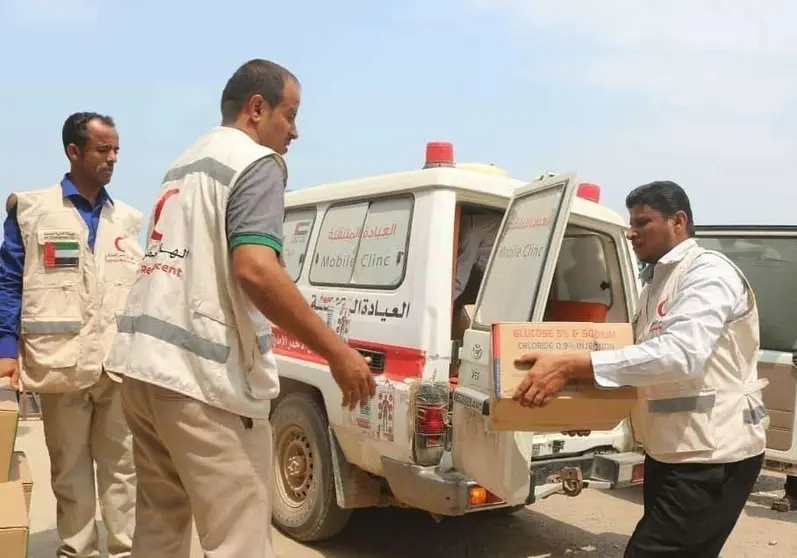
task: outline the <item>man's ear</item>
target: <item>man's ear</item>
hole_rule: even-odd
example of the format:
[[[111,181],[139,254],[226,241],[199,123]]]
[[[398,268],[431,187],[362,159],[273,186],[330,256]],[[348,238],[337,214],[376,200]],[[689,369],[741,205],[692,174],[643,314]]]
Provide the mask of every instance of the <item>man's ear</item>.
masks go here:
[[[673,216],[674,223],[678,229],[686,230],[687,228],[688,219],[686,213],[683,211],[677,211]]]
[[[261,119],[263,119],[267,117],[269,113],[269,107],[264,98],[260,94],[255,94],[249,99],[248,105],[250,117],[255,123],[259,123]]]
[[[68,157],[70,161],[77,161],[80,157],[80,148],[76,144],[72,143],[67,146],[66,151]]]

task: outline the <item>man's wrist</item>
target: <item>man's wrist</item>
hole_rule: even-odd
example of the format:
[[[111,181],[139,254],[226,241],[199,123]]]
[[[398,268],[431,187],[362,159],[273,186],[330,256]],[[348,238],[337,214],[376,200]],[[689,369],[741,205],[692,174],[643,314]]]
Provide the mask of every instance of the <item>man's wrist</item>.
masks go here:
[[[572,355],[571,355],[567,362],[566,371],[565,373],[568,379],[573,380],[592,380],[594,376],[592,366],[590,353],[577,353]]]

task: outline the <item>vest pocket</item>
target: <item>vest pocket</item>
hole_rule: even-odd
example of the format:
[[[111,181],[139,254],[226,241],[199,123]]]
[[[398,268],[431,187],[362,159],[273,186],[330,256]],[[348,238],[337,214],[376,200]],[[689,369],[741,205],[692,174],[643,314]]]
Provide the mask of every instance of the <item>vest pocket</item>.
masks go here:
[[[270,327],[256,333],[253,353],[253,362],[246,374],[247,391],[249,396],[256,400],[272,399],[279,394],[279,379],[276,359],[272,351],[273,343],[273,335]]]
[[[24,362],[26,369],[59,369],[76,367],[77,363],[80,345],[78,336],[83,326],[82,320],[63,318],[22,318],[21,323],[22,349]]]
[[[653,456],[680,453],[690,453],[709,452],[717,449],[712,415],[716,398],[716,391],[712,389],[706,389],[695,392],[679,394],[662,398],[648,398],[646,402],[645,431],[645,449]]]
[[[220,365],[227,365],[231,350],[230,342],[235,336],[235,328],[227,323],[221,310],[215,305],[207,301],[201,301],[196,299],[190,302],[192,332],[187,332],[183,338],[173,340],[179,346],[205,359]]]

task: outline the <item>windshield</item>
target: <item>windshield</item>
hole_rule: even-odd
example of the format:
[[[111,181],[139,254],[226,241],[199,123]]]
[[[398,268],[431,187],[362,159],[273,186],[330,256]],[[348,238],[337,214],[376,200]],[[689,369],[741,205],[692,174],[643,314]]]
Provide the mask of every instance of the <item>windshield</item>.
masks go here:
[[[794,348],[797,341],[797,238],[748,236],[719,236],[713,237],[701,236],[698,240],[702,247],[722,252],[744,272],[754,291],[759,311],[761,338],[761,348],[765,350],[791,352]]]

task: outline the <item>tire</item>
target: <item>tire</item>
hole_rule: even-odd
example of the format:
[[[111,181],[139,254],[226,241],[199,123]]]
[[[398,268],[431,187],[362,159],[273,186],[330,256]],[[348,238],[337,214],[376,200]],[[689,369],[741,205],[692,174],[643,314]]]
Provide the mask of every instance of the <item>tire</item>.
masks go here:
[[[272,415],[273,443],[275,480],[272,513],[274,526],[292,539],[302,542],[314,542],[332,538],[344,529],[351,515],[352,510],[341,509],[337,504],[330,444],[325,414],[317,401],[311,395],[304,393],[291,393],[281,400]]]

